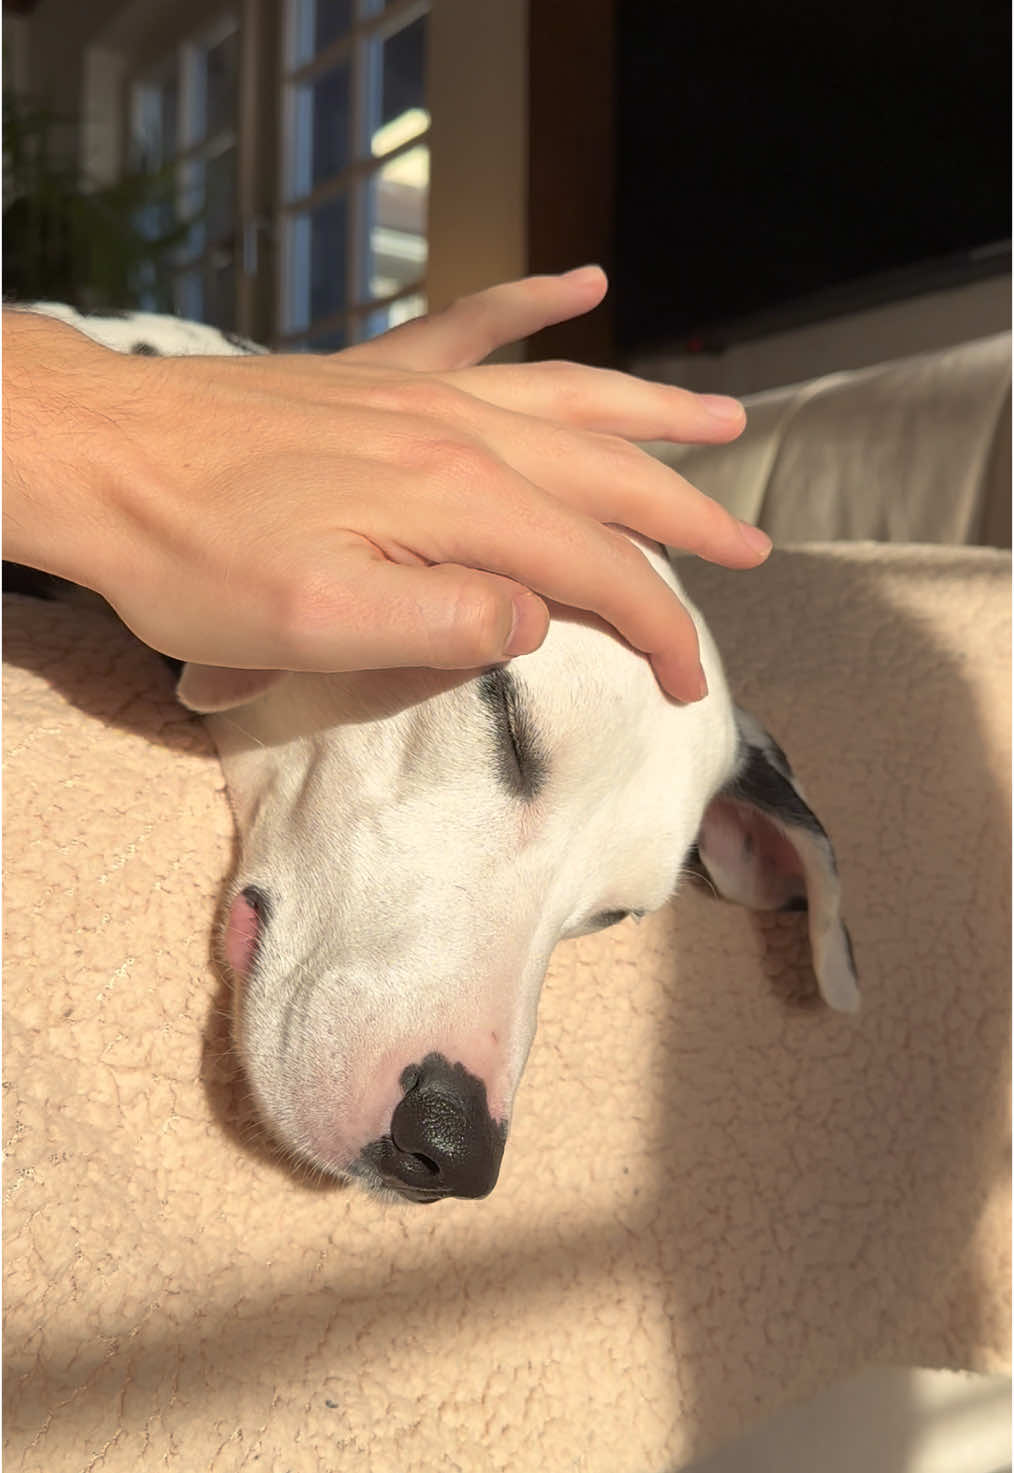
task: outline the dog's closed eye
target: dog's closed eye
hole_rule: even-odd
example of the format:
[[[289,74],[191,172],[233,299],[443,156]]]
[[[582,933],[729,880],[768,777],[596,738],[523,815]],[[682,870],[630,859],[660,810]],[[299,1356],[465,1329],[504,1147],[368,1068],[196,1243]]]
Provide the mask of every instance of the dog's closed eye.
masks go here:
[[[590,918],[586,928],[589,932],[601,930],[617,924],[629,917],[640,920],[646,912],[641,910],[631,909],[616,909],[601,912]]]
[[[476,683],[480,697],[492,713],[497,744],[497,774],[500,781],[516,796],[531,802],[545,785],[548,769],[548,762],[515,678],[506,666],[497,666],[485,672]]]

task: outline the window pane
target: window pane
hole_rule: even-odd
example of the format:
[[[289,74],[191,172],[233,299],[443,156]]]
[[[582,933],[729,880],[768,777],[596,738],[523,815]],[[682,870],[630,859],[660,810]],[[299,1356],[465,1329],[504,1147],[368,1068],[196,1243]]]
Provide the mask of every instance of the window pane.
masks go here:
[[[365,320],[363,338],[371,338],[425,313],[427,309],[426,298],[422,293],[414,293],[368,313]]]
[[[319,53],[349,30],[353,17],[353,0],[316,0],[314,22],[314,52]]]
[[[232,236],[235,229],[236,189],[236,166],[237,152],[235,148],[230,148],[207,160],[205,175],[205,215],[207,238],[212,243]]]
[[[204,178],[205,166],[203,160],[193,160],[180,166],[177,171],[178,179],[177,209],[180,220],[190,222],[190,227],[179,249],[179,257],[186,258],[199,254],[203,251],[206,239],[204,213]]]
[[[315,353],[330,353],[340,351],[348,345],[347,335],[344,329],[339,329],[310,339],[307,345],[308,351]]]
[[[338,196],[312,211],[296,215],[290,220],[286,235],[286,319],[283,331],[303,330],[320,318],[343,309],[345,305],[347,208],[345,196]]]
[[[134,89],[134,134],[133,143],[141,166],[155,171],[176,153],[178,145],[177,136],[179,91],[176,76],[160,82],[137,84]]]
[[[231,254],[221,253],[221,259],[214,259],[205,273],[205,311],[203,320],[226,331],[232,331],[235,326],[235,306],[236,284],[235,265]]]
[[[390,296],[420,281],[425,274],[427,259],[427,210],[429,175],[429,148],[422,144],[398,155],[372,175],[367,187],[367,213],[368,227],[366,284],[369,297]]]
[[[308,193],[320,183],[343,169],[349,160],[350,98],[350,68],[343,63],[327,72],[314,83],[293,85],[288,148],[288,198],[294,198]]]
[[[211,46],[186,47],[186,66],[189,83],[188,102],[185,132],[187,145],[191,146],[225,128],[234,126],[238,61],[238,34],[233,32]]]
[[[175,175],[177,170],[167,169],[165,173],[151,179],[147,188],[145,202],[132,211],[132,219],[139,233],[147,240],[153,242],[163,240],[174,232],[178,219]]]
[[[175,306],[175,296],[172,282],[158,272],[151,260],[139,264],[134,279],[134,286],[139,310],[163,313],[172,313]]]
[[[385,40],[370,42],[368,66],[369,88],[370,150],[374,156],[380,156],[428,129],[430,118],[424,106],[426,17],[424,16]]]
[[[193,270],[182,274],[176,278],[175,289],[175,310],[179,316],[198,321],[203,320],[204,308],[204,297],[202,276],[199,270]]]
[[[234,31],[204,52],[205,110],[206,134],[212,135],[224,128],[235,127],[236,94],[239,51],[239,34]]]
[[[311,218],[310,271],[310,318],[311,322],[345,306],[347,215],[345,197],[341,196],[316,209]]]
[[[209,245],[232,237],[235,230],[236,188],[236,150],[235,146],[209,158],[192,160],[182,168],[180,208],[182,218],[193,220],[181,252],[186,256],[202,253]]]
[[[299,66],[313,58],[348,31],[354,19],[354,0],[289,0],[287,30],[289,39],[287,60],[290,67]]]
[[[384,40],[382,47],[380,108],[378,122],[382,127],[410,109],[424,107],[426,15]]]
[[[328,72],[312,86],[312,149],[311,188],[341,170],[349,159],[349,67],[343,64]]]

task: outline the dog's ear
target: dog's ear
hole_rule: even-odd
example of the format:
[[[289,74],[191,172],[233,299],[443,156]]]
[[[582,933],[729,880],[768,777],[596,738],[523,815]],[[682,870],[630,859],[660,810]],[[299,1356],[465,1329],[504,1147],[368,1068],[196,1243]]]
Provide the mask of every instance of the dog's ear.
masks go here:
[[[736,771],[708,806],[687,866],[709,880],[720,896],[755,910],[807,910],[813,963],[821,995],[831,1008],[852,1013],[859,1008],[859,995],[851,943],[840,913],[840,888],[836,861],[827,833],[802,796],[783,751],[751,715],[736,708],[739,738]]]
[[[201,714],[208,714],[246,705],[283,678],[286,672],[271,670],[243,670],[189,663],[184,665],[176,689],[177,699],[189,709]]]

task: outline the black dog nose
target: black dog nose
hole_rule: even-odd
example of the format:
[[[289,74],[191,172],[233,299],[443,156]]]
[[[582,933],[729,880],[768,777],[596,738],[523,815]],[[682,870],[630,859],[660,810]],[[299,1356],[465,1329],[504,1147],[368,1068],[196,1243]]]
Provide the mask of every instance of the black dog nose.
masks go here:
[[[491,1119],[484,1083],[459,1063],[451,1064],[440,1054],[431,1054],[403,1072],[400,1082],[405,1094],[393,1112],[389,1138],[366,1150],[390,1183],[422,1201],[447,1196],[479,1199],[492,1191],[499,1174],[507,1128]]]

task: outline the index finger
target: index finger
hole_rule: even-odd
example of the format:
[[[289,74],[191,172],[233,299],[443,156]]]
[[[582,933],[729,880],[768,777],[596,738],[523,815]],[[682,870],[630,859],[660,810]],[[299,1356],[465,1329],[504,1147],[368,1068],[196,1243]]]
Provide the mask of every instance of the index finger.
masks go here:
[[[409,321],[360,346],[344,350],[339,356],[348,361],[432,372],[447,371],[475,365],[498,348],[525,338],[542,328],[584,314],[597,306],[604,296],[608,285],[604,271],[591,265],[556,276],[535,276],[496,286],[462,298],[440,312]]]

